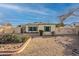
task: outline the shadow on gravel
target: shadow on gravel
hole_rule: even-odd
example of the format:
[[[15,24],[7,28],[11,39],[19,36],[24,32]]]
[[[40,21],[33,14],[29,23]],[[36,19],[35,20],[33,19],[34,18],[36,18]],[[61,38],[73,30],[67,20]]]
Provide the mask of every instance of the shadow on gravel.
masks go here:
[[[74,40],[71,41],[71,44],[66,44],[65,47],[64,55],[69,56],[79,56],[79,36],[77,35],[73,35],[70,37]]]

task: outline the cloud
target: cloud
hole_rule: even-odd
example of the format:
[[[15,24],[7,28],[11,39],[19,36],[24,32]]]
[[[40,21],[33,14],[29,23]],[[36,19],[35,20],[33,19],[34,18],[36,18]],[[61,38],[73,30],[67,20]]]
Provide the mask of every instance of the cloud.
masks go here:
[[[53,22],[58,19],[56,19],[57,17],[58,14],[59,16],[59,11],[56,11],[52,9],[48,9],[50,8],[43,6],[45,5],[39,5],[41,4],[38,5],[37,3],[35,7],[32,7],[35,5],[31,6],[28,6],[31,4],[27,5],[25,3],[24,7],[23,5],[20,5],[16,4],[18,5],[14,4],[0,4],[0,8],[4,9],[6,9],[4,10],[9,9],[11,12],[10,13],[8,11],[7,14],[3,14],[8,17],[5,17],[5,19],[6,19],[13,23],[18,23],[16,24],[20,23],[31,22],[36,21],[40,22],[38,21],[45,21],[43,22],[47,21],[46,22],[49,20],[51,22]],[[15,14],[17,13],[13,13],[13,11],[17,11],[18,12],[19,10],[20,13]],[[12,18],[12,16],[17,16],[15,17],[17,18]],[[11,13],[12,11],[12,15],[11,14]]]
[[[47,15],[47,13],[43,11],[38,10],[27,7],[23,8],[25,7],[16,6],[18,5],[6,4],[0,4],[0,7],[3,8],[9,9],[22,12],[27,12],[40,14],[45,15]]]
[[[22,9],[18,6],[17,6],[9,4],[0,4],[0,7],[5,8],[16,10]]]
[[[39,14],[44,15],[48,15],[48,13],[44,11],[37,10],[29,8],[24,9],[25,12],[27,12]]]

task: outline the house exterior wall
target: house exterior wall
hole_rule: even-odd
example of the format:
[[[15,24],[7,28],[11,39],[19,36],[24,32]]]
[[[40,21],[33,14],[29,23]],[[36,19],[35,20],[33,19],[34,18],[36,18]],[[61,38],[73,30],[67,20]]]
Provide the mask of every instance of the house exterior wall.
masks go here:
[[[44,32],[44,25],[38,25],[38,33],[39,31],[39,30],[43,30]]]
[[[26,25],[26,32],[31,32],[29,31],[28,31],[28,27],[35,27],[33,26],[38,27],[38,30],[36,31],[30,31],[33,32],[39,32],[39,30],[43,30],[43,34],[46,35],[51,35],[52,33],[51,32],[55,31],[55,34],[74,34],[78,33],[78,30],[75,30],[75,28],[70,26],[58,28],[57,29],[56,25],[50,24],[46,24],[48,25],[44,24],[40,25],[42,24],[39,25],[36,24],[32,25]],[[46,26],[50,26],[51,27],[51,31],[47,32],[44,30],[45,25]]]
[[[26,32],[28,32],[28,26],[26,24]]]
[[[43,30],[45,36],[46,35],[51,35],[51,32],[54,31],[55,31],[55,25],[26,25],[26,32],[39,32],[39,30]],[[51,31],[49,32],[45,32],[44,30],[44,26],[50,26],[51,27]],[[28,31],[29,26],[30,27],[34,27],[34,26],[38,28],[37,31]]]
[[[50,26],[51,27],[51,31],[50,32],[46,32],[44,31],[44,35],[51,35],[51,32],[56,30],[54,29],[56,28],[55,25],[44,25],[43,27],[43,31],[44,30],[44,26]]]
[[[26,25],[26,32],[38,32],[38,30],[36,31],[29,31],[29,27],[39,27],[36,25]]]

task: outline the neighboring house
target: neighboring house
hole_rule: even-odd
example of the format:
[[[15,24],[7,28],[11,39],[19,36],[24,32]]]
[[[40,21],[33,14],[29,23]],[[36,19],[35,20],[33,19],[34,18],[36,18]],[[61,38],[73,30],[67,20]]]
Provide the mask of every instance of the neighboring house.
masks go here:
[[[39,33],[40,30],[43,30],[43,33],[46,35],[51,35],[51,32],[54,31],[55,31],[55,29],[56,25],[54,24],[49,23],[45,23],[39,22],[40,23],[36,22],[34,23],[30,23],[26,24],[26,32],[29,33]]]

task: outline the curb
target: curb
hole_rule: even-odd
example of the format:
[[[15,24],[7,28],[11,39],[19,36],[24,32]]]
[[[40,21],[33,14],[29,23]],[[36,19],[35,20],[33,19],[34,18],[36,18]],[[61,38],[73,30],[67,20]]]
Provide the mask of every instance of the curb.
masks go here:
[[[23,51],[31,40],[31,36],[21,47],[15,50],[11,51],[0,51],[0,55],[10,55],[19,53]]]

